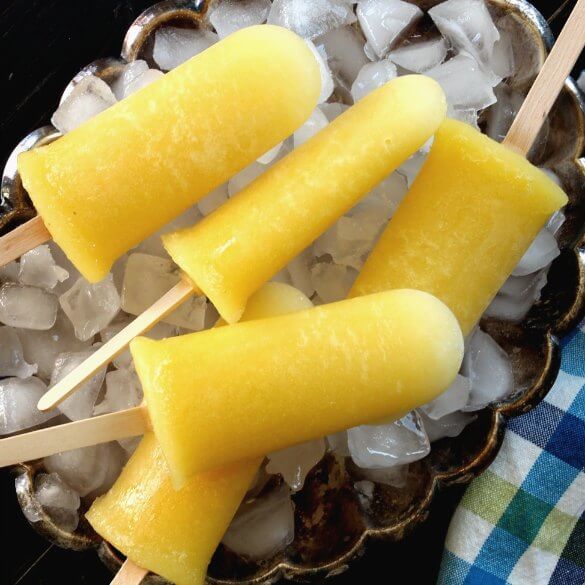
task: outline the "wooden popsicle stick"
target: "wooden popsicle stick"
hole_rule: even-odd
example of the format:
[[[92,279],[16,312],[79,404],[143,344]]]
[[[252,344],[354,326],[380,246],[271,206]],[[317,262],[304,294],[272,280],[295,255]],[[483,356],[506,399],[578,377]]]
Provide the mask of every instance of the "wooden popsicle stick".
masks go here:
[[[90,378],[124,350],[134,338],[146,332],[195,292],[193,286],[183,279],[144,312],[101,347],[87,359],[46,392],[38,402],[38,408],[42,411],[46,411],[55,407],[69,396],[84,382]]]
[[[37,459],[65,451],[135,436],[141,435],[150,430],[150,420],[146,406],[141,406],[113,413],[64,424],[10,437],[0,440],[0,468],[26,461]]]
[[[536,139],[565,82],[585,45],[585,0],[578,0],[552,49],[503,142],[505,145],[522,154],[527,155]]]
[[[139,585],[149,571],[144,569],[133,563],[130,559],[126,559],[121,568],[109,585]]]
[[[11,261],[15,260],[28,251],[52,239],[51,235],[48,231],[41,217],[37,216],[20,226],[0,238],[0,266],[3,266]]]

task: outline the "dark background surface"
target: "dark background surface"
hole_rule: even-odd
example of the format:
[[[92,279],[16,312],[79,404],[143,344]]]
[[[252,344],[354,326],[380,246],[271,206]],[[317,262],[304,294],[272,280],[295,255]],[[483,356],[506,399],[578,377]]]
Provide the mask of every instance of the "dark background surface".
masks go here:
[[[0,88],[2,99],[2,114],[0,122],[0,161],[4,161],[17,142],[34,128],[47,123],[65,86],[82,66],[100,57],[118,55],[125,30],[138,14],[156,0],[3,0],[0,4]],[[110,582],[111,576],[92,551],[80,553],[63,550],[51,545],[35,533],[23,517],[15,497],[13,477],[3,469],[0,473],[0,585],[72,585],[76,584],[103,585]],[[393,544],[374,542],[368,544],[366,555],[352,564],[350,570],[336,579],[326,581],[334,585],[368,585],[389,584],[430,585],[436,582],[443,545],[450,518],[463,492],[462,486],[439,492],[432,505],[428,521],[400,543]],[[535,4],[547,18],[554,16],[551,24],[556,34],[562,25],[574,1],[563,3],[556,0],[535,0]]]

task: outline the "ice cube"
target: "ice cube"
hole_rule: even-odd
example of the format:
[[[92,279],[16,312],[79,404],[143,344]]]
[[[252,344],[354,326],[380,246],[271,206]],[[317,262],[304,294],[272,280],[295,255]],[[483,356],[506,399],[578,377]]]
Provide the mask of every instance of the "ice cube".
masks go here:
[[[89,75],[82,78],[73,88],[71,92],[59,106],[51,118],[51,122],[58,130],[64,134],[72,130],[116,103],[116,97],[106,82],[95,76]]]
[[[398,168],[399,173],[406,178],[408,187],[410,188],[424,164],[427,156],[420,151],[419,151],[413,155]]]
[[[487,134],[493,139],[499,142],[503,141],[524,100],[524,96],[516,90],[509,88],[506,84],[501,84],[495,90],[497,102],[489,108],[487,120]]]
[[[454,48],[461,51],[466,51],[472,55],[480,62],[487,65],[491,61],[494,45],[500,38],[499,33],[483,0],[447,0],[430,9],[428,13],[444,37],[448,39]]]
[[[447,415],[437,420],[434,420],[427,416],[424,412],[420,412],[424,427],[430,442],[432,443],[446,437],[455,437],[461,434],[465,427],[476,419],[476,416],[465,412],[455,412]]]
[[[59,296],[68,290],[77,280],[81,275],[59,246],[52,241],[51,240],[48,244],[50,251],[57,265],[67,271],[68,275],[68,278],[62,282],[58,282],[52,291],[55,295]]]
[[[81,386],[68,398],[63,401],[58,407],[60,411],[73,421],[87,418],[92,416],[95,403],[103,383],[106,367],[100,370],[91,378]],[[61,380],[92,355],[95,351],[91,350],[89,351],[73,353],[63,353],[58,356],[51,376],[50,385],[51,387]]]
[[[130,62],[126,64],[121,72],[111,84],[111,88],[117,100],[121,100],[127,95],[126,91],[128,86],[131,82],[149,69],[147,62],[139,59]]]
[[[509,357],[499,345],[487,334],[477,328],[466,341],[466,349],[461,372],[465,376],[469,378],[471,383],[471,390],[468,403],[464,410],[473,411],[483,408],[493,402],[501,400],[511,395],[514,389],[514,380]]]
[[[101,342],[106,343],[110,340],[134,320],[132,317],[125,315],[121,318],[118,318],[115,322],[110,324],[100,332]],[[112,360],[115,367],[119,369],[126,369],[131,367],[132,363],[132,357],[129,349],[126,349]]]
[[[256,178],[265,171],[268,165],[264,165],[257,162],[253,162],[231,178],[228,182],[228,193],[230,197],[232,197],[249,185]]]
[[[184,62],[208,48],[218,40],[218,35],[211,31],[202,28],[192,29],[187,29],[172,27],[163,27],[156,30],[154,37],[153,58],[156,64],[164,71],[168,71],[180,65]]]
[[[480,130],[479,123],[479,114],[478,110],[474,109],[463,109],[448,107],[447,117],[461,121],[473,127],[477,130]]]
[[[0,322],[13,327],[44,331],[49,329],[55,324],[59,302],[56,296],[40,288],[12,283],[5,283],[0,288]]]
[[[108,273],[108,276],[98,283],[90,283],[83,278],[79,278],[75,284],[66,292],[59,297],[59,302],[63,310],[73,325],[77,337],[83,341],[91,339],[94,335],[109,325],[120,309],[120,296],[113,281],[112,275]]]
[[[565,214],[562,209],[554,213],[547,222],[546,227],[552,234],[556,235],[565,222],[566,218]],[[552,170],[544,168],[543,171],[555,182],[562,187],[561,179]]]
[[[425,72],[429,76],[436,80],[442,87],[446,95],[448,103],[451,107],[462,109],[483,109],[495,103],[496,97],[490,80],[473,57],[465,53],[460,53],[451,59]]]
[[[337,102],[333,103],[325,103],[320,105],[319,108],[326,116],[330,122],[335,119],[347,110],[349,106],[342,103]]]
[[[546,227],[541,230],[512,273],[515,276],[522,276],[534,273],[547,266],[556,258],[560,255],[560,250],[556,238]]]
[[[577,84],[581,90],[581,91],[585,93],[585,70],[582,70],[580,74],[577,81]]]
[[[134,315],[139,315],[152,305],[181,280],[178,268],[172,261],[166,259],[139,253],[130,254],[126,267],[124,278],[122,297],[122,306],[123,310]],[[164,322],[191,330],[198,331],[204,328],[207,303],[205,297],[193,295],[163,319]]]
[[[334,83],[332,74],[327,61],[327,56],[323,46],[315,46],[312,41],[306,40],[307,44],[313,53],[319,66],[321,81],[321,90],[318,103],[322,103],[326,102],[333,92],[334,88]]]
[[[382,61],[371,63],[364,65],[358,74],[351,88],[351,94],[355,102],[360,100],[374,90],[380,87],[397,76],[397,71],[395,66],[389,59],[383,59]]]
[[[317,106],[314,110],[308,120],[298,129],[294,133],[294,148],[297,148],[311,138],[330,123],[324,113]]]
[[[61,353],[82,351],[90,347],[91,341],[83,342],[76,338],[72,325],[69,320],[60,310],[57,315],[56,324],[48,331],[36,331],[25,329],[16,329],[24,351],[24,357],[29,363],[38,364],[38,376],[47,382],[50,378],[57,356]]]
[[[10,434],[42,424],[58,415],[57,411],[45,412],[39,411],[36,406],[38,401],[48,388],[40,379],[33,377],[27,378],[5,378],[0,381],[0,435]]]
[[[315,40],[315,44],[323,47],[327,56],[327,61],[331,70],[343,83],[348,88],[351,86],[361,69],[368,61],[364,51],[364,40],[355,28],[351,26],[338,28],[329,32]]]
[[[271,5],[270,0],[221,0],[214,5],[209,15],[209,20],[221,39],[242,28],[260,24],[266,21]]]
[[[111,479],[113,464],[118,465],[125,457],[120,446],[116,442],[111,442],[55,454],[45,458],[44,463],[45,469],[50,473],[57,473],[67,485],[73,489],[82,497],[102,491]]]
[[[521,277],[511,276],[506,282],[498,294],[486,310],[484,314],[487,316],[508,321],[517,322],[521,321],[528,313],[536,301],[540,298],[541,292],[547,282],[547,275],[545,270],[537,273]]]
[[[134,93],[156,81],[164,76],[163,72],[156,69],[147,69],[129,82],[125,89],[125,97],[126,97]]]
[[[41,245],[26,253],[21,257],[19,271],[19,281],[23,284],[34,286],[47,289],[53,289],[59,282],[63,282],[69,277],[69,273],[64,269],[56,265],[49,249],[48,245]]]
[[[399,0],[359,0],[357,7],[357,16],[370,48],[371,48],[380,59],[385,55],[404,30],[423,16],[422,10],[413,4]]]
[[[467,405],[471,389],[471,383],[469,379],[458,374],[455,381],[438,397],[429,403],[420,408],[430,419],[437,420],[447,415],[462,409]]]
[[[136,373],[128,370],[123,369],[106,373],[106,392],[102,401],[94,407],[93,414],[98,415],[110,413],[135,407],[141,403],[143,396],[141,386]]]
[[[347,295],[353,283],[357,277],[357,271],[347,266],[343,266],[328,262],[318,262],[312,266],[310,271],[313,286],[320,298],[325,303],[334,302],[344,299]]]
[[[280,152],[284,142],[280,142],[274,147],[270,149],[257,159],[257,162],[263,165],[267,165],[274,161]]]
[[[268,18],[268,23],[284,27],[289,29],[306,39],[313,39],[330,31],[354,23],[356,19],[350,4],[345,0],[274,0]]]
[[[306,477],[311,470],[323,457],[325,453],[325,441],[322,439],[317,439],[300,444],[268,454],[269,461],[266,467],[266,471],[270,474],[281,474],[285,481],[293,491],[298,491],[302,489]]]
[[[513,76],[516,70],[516,67],[512,37],[510,32],[505,30],[500,30],[500,39],[494,45],[490,62],[488,64],[488,70],[494,72],[496,78],[504,79]]]
[[[432,39],[432,40],[414,43],[409,44],[394,50],[387,56],[391,61],[408,71],[418,73],[422,73],[442,63],[445,59],[447,55],[447,44],[443,38]]]
[[[309,298],[314,294],[315,290],[312,280],[310,269],[310,265],[313,259],[310,249],[307,249],[296,257],[287,265],[287,269],[290,275],[291,280],[294,287],[300,290]]]
[[[408,471],[408,464],[403,465],[398,465],[391,467],[376,469],[360,469],[360,475],[375,483],[389,485],[396,488],[402,488],[407,485]]]
[[[16,331],[12,327],[2,326],[0,329],[0,377],[6,377],[13,376],[21,378],[28,378],[37,372],[38,368],[38,364],[30,364],[26,362],[23,353],[23,347]]]
[[[413,411],[401,419],[387,424],[375,425],[363,425],[348,430],[348,444],[352,459],[358,467],[366,469],[376,469],[392,467],[409,463],[424,458],[430,451],[430,445],[418,414]]]
[[[256,560],[269,558],[290,544],[294,537],[294,511],[289,488],[284,485],[267,495],[250,502],[244,502],[241,506],[222,540],[223,544],[237,554]]]
[[[19,264],[15,261],[11,261],[0,268],[0,285],[7,282],[11,282],[15,283],[18,282],[19,272]]]
[[[138,446],[143,436],[133,437],[124,439],[120,439],[118,442],[119,444],[125,452],[128,457],[132,455]]]
[[[202,215],[206,216],[210,214],[228,200],[228,187],[226,182],[218,187],[197,203],[198,208]]]
[[[404,175],[394,172],[389,175],[378,184],[349,214],[359,219],[364,224],[374,224],[370,229],[372,238],[374,238],[398,207],[408,192],[408,183]],[[365,225],[363,229],[368,229]]]
[[[331,435],[328,435],[326,438],[329,449],[339,456],[342,457],[346,457],[350,456],[348,444],[348,440],[347,431],[342,431]]]
[[[57,473],[49,473],[51,474],[40,473],[35,477],[34,484],[34,492],[37,501],[56,524],[62,529],[67,532],[74,532],[77,527],[79,520],[78,510],[80,506],[80,498],[78,494],[65,483]]]

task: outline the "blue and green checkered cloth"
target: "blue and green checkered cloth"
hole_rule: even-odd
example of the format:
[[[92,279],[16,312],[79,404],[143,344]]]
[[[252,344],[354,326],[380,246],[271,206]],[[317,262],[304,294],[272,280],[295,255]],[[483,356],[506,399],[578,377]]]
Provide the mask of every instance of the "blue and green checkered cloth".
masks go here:
[[[564,341],[560,376],[544,401],[534,410],[509,422],[501,451],[492,465],[470,485],[453,517],[448,533],[438,584],[443,585],[585,585],[585,321],[578,330]]]

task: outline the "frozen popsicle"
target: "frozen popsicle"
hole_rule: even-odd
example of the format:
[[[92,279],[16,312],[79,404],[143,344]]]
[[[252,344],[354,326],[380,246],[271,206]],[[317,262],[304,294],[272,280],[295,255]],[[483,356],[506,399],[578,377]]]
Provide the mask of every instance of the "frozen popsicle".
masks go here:
[[[195,473],[249,458],[361,424],[391,417],[399,418],[417,406],[429,402],[447,388],[457,374],[463,354],[463,340],[457,320],[443,303],[423,291],[395,290],[304,310],[290,315],[254,320],[155,342],[142,337],[131,344],[135,366],[142,383],[147,405],[0,440],[0,466],[41,457],[52,453],[136,435],[153,429],[168,461],[175,486],[180,487]]]
[[[567,196],[545,173],[530,164],[524,157],[505,146],[495,142],[464,123],[448,119],[439,129],[425,165],[368,259],[349,295],[358,296],[389,289],[412,288],[429,292],[447,304],[457,317],[465,335],[469,333],[551,214],[566,204]]]
[[[209,297],[225,320],[231,324],[238,320],[250,296],[422,145],[433,134],[445,117],[446,104],[443,92],[434,80],[421,76],[406,76],[390,82],[366,96],[308,141],[280,161],[216,211],[194,226],[168,235],[163,239],[168,252],[183,271],[185,278],[152,306],[96,352],[92,357],[49,390],[39,402],[41,411],[53,408],[126,347],[133,337],[141,334],[178,306],[196,290]]]
[[[305,42],[293,33],[280,27],[265,25],[242,29],[193,58],[142,90],[118,103],[51,144],[19,154],[18,167],[23,183],[50,234],[84,276],[95,283],[105,276],[116,259],[289,135],[307,119],[317,103],[320,91],[320,76],[317,62]],[[0,245],[5,251],[11,240]]]
[[[425,143],[434,133],[445,117],[446,107],[445,97],[439,85],[429,78],[421,76],[405,76],[392,81],[373,92],[337,118],[310,140],[290,154],[216,211],[195,226],[163,236],[163,242],[170,255],[192,281],[214,304],[226,321],[232,323],[238,320],[251,294],[267,281],[328,228],[360,199]]]
[[[263,456],[193,476],[179,492],[174,490],[163,454],[153,433],[147,433],[114,485],[107,494],[95,501],[85,517],[100,535],[138,565],[159,574],[178,585],[204,584],[208,564],[262,462]],[[279,283],[267,283],[251,297],[241,320],[247,320],[286,314],[311,307],[312,303],[304,294],[290,286]]]

